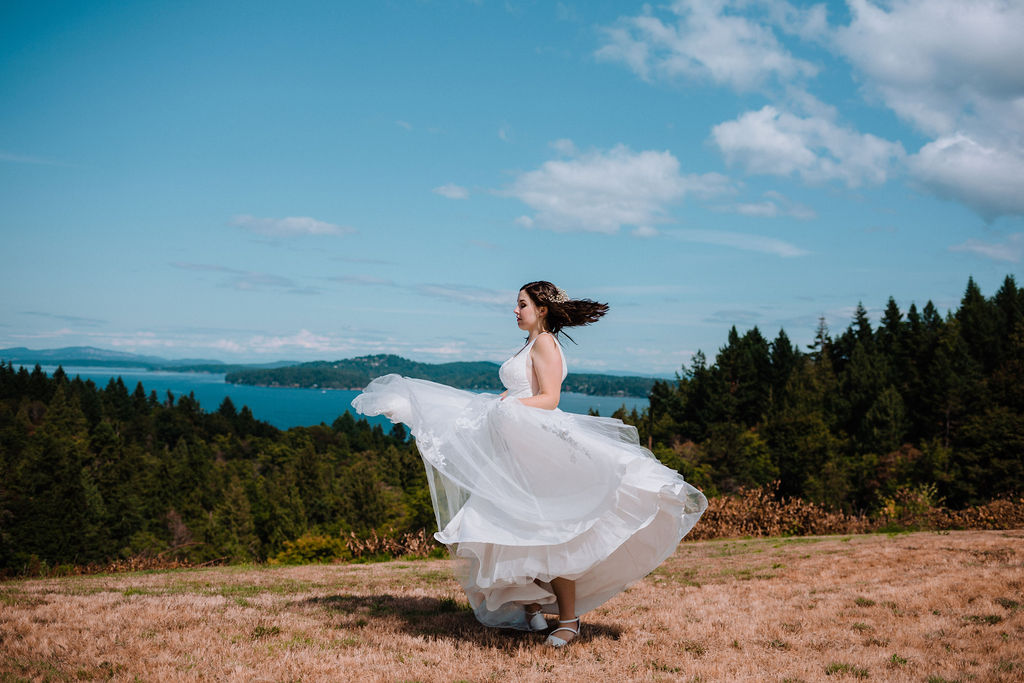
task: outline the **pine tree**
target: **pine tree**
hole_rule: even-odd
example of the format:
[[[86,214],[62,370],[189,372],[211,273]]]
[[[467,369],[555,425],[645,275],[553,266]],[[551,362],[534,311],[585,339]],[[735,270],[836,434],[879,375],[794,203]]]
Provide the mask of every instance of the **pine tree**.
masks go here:
[[[983,372],[988,373],[995,367],[998,359],[998,313],[994,305],[985,299],[973,278],[969,278],[966,289],[955,317],[959,324],[960,335],[966,344],[967,350],[980,366]]]

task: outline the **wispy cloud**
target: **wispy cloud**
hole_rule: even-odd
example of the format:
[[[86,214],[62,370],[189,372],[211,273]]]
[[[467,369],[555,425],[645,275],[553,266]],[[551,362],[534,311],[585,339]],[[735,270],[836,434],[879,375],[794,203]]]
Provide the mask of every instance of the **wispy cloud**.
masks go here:
[[[454,341],[432,346],[421,346],[413,347],[411,351],[428,354],[435,356],[457,358],[461,359],[466,355],[468,348],[468,343],[461,341]]]
[[[395,123],[397,126],[407,131],[411,131],[413,127],[411,123],[403,120],[396,120]]]
[[[300,285],[290,278],[284,276],[263,272],[242,270],[221,265],[184,262],[173,262],[169,264],[178,269],[196,272],[211,272],[224,273],[229,276],[226,280],[222,281],[219,286],[235,289],[241,291],[256,291],[277,290],[288,294],[313,295],[323,293],[318,288]]]
[[[563,139],[565,138],[551,141],[548,145],[562,156],[576,156],[579,152],[579,151],[574,142],[570,139]]]
[[[369,275],[341,275],[331,277],[326,279],[346,284],[376,287],[390,287],[416,295],[432,297],[456,302],[482,305],[492,307],[511,305],[515,298],[515,292],[490,289],[475,286],[456,284],[418,283],[408,284],[398,283],[393,280]]]
[[[236,274],[246,272],[225,266],[212,264],[205,264],[186,262],[172,262],[171,265],[176,268],[184,270],[203,272],[206,271],[232,273]]]
[[[28,164],[67,167],[71,167],[75,165],[64,162],[45,158],[26,155],[16,154],[0,150],[0,161],[4,162]]]
[[[97,327],[108,324],[109,321],[100,319],[70,315],[56,314],[47,312],[33,311],[20,311],[21,315],[39,317],[82,326],[87,327]]]
[[[962,244],[951,246],[949,251],[972,253],[997,261],[1013,263],[1019,263],[1024,257],[1024,233],[1019,232],[1008,235],[1004,242],[987,242],[975,239],[969,239]]]
[[[460,302],[496,306],[511,305],[515,297],[515,292],[452,284],[421,284],[414,286],[415,291],[425,295]]]
[[[731,183],[721,174],[682,175],[678,160],[668,151],[633,151],[622,144],[606,151],[594,151],[565,159],[556,159],[545,162],[539,169],[521,174],[505,193],[520,200],[537,212],[532,216],[521,216],[516,222],[525,227],[540,227],[560,231],[586,231],[612,234],[625,225],[643,229],[667,220],[668,207],[686,195],[709,196],[731,190]],[[574,150],[570,140],[560,140],[555,144],[564,155]]]
[[[287,237],[342,234],[356,232],[353,228],[334,224],[307,217],[261,218],[250,215],[238,215],[231,219],[230,224],[256,234],[277,237]]]
[[[366,258],[342,256],[334,256],[330,259],[337,261],[358,264],[383,265],[397,265],[395,262],[381,259],[371,258]]]
[[[732,310],[721,310],[715,311],[704,317],[704,322],[716,324],[723,324],[743,326],[752,326],[764,319],[764,315],[756,311],[740,309],[734,309]]]
[[[774,191],[764,192],[762,201],[736,203],[716,206],[712,208],[718,211],[731,212],[754,217],[791,217],[800,220],[812,220],[818,216],[813,209],[791,201],[783,195]]]
[[[347,284],[368,285],[395,286],[396,283],[390,279],[366,275],[342,275],[338,276],[332,276],[326,279]]]
[[[803,256],[811,253],[806,250],[790,243],[778,239],[751,234],[721,231],[685,229],[681,230],[664,231],[664,235],[683,241],[710,244],[763,253],[789,258]]]
[[[450,183],[433,188],[432,192],[450,199],[460,200],[469,198],[469,192],[467,188],[451,183]]]
[[[639,295],[646,296],[672,294],[678,293],[684,290],[683,286],[672,284],[646,285],[633,285],[624,284],[620,285],[596,285],[587,288],[587,291],[597,295],[617,294],[622,295]]]

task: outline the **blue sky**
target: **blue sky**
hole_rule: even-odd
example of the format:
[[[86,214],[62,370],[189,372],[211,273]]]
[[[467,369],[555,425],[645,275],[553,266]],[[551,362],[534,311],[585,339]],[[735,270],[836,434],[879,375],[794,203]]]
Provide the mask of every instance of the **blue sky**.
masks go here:
[[[89,345],[156,355],[245,361],[334,359],[384,351],[424,361],[502,359],[519,345],[511,304],[521,283],[548,278],[575,296],[607,301],[612,312],[567,346],[571,368],[672,375],[698,348],[713,356],[733,325],[808,344],[820,315],[835,331],[846,326],[859,300],[876,319],[891,294],[904,309],[913,301],[955,309],[969,275],[990,295],[1024,258],[1024,6],[1020,3],[913,0],[800,3],[766,0],[649,5],[627,2],[452,2],[313,3],[207,2],[58,3],[4,2],[0,9],[0,347]]]

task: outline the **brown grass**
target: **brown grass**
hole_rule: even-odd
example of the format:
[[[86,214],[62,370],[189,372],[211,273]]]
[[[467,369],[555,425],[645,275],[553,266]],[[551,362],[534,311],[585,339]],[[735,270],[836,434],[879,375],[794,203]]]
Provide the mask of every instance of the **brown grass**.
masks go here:
[[[173,680],[547,681],[561,678],[588,681],[844,681],[1021,681],[1024,671],[1024,530],[748,539],[686,543],[652,575],[584,618],[583,638],[562,652],[543,648],[541,635],[485,629],[475,622],[445,560],[403,561],[367,565],[245,566],[10,581],[0,584],[0,680]]]

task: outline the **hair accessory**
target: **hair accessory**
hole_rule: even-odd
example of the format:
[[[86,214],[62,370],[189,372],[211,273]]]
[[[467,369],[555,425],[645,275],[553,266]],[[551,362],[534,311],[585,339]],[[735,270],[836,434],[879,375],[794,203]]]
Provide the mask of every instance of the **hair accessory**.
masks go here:
[[[556,295],[553,297],[552,302],[557,303],[564,303],[570,300],[566,292],[562,289],[558,287],[555,287],[556,291]]]

